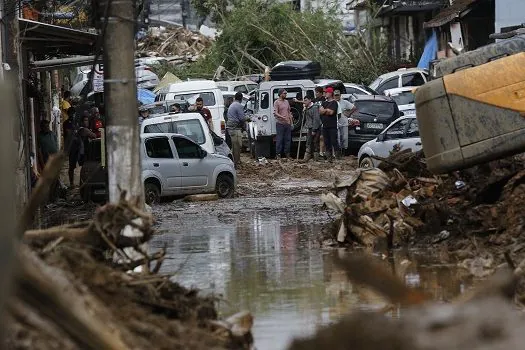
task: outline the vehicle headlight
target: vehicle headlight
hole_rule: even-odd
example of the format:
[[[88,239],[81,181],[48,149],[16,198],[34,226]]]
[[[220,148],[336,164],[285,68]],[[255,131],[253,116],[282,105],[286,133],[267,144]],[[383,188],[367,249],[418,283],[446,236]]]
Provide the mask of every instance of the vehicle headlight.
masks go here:
[[[268,116],[264,115],[263,114],[262,119],[265,123],[266,122],[268,121]]]

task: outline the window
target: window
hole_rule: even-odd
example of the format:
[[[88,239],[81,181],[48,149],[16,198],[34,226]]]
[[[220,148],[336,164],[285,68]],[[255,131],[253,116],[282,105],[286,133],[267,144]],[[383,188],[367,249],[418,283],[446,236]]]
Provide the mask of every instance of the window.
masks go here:
[[[412,119],[407,131],[407,138],[413,138],[418,137],[420,136],[418,127],[418,123],[417,119]]]
[[[157,105],[148,109],[150,115],[161,114],[166,112],[166,110],[165,105]]]
[[[254,90],[258,88],[258,84],[252,83],[254,84],[247,84],[248,93],[249,91],[250,93]]]
[[[181,134],[191,139],[198,144],[204,144],[206,141],[205,135],[200,121],[197,119],[190,119],[186,120],[177,120],[169,121],[161,123],[146,125],[144,129],[144,133],[174,133]]]
[[[269,94],[267,92],[263,92],[262,94],[261,92],[261,109],[268,109],[269,107]]]
[[[383,116],[390,117],[394,115],[395,111],[395,103],[393,102],[382,101],[366,100],[356,100],[354,103],[356,108],[358,112],[365,114],[371,114],[377,116]]]
[[[413,73],[409,74],[406,74],[402,76],[402,85],[403,87],[408,86],[418,86],[422,85],[426,82],[425,81],[421,73]]]
[[[407,126],[410,122],[412,120],[408,119],[404,119],[396,123],[386,131],[386,139],[399,139],[403,138]]]
[[[172,151],[167,137],[157,137],[155,138],[151,138],[146,140],[145,145],[147,154],[149,158],[173,158]]]
[[[205,106],[214,106],[216,103],[215,97],[213,93],[211,92],[194,92],[196,93],[180,94],[175,95],[173,99],[178,100],[182,100],[186,101],[191,104],[195,104],[196,100],[198,97],[202,97],[204,105]]]
[[[287,91],[286,99],[289,100],[296,98],[300,100],[302,99],[302,89],[299,87],[292,87],[284,89]],[[282,88],[277,88],[273,90],[273,101],[275,101],[280,98],[279,97],[279,90]]]
[[[228,91],[228,87],[226,86],[219,86],[219,89],[222,91],[227,92]]]
[[[247,94],[248,92],[248,91],[245,85],[241,85],[243,86],[238,86],[234,88],[234,91],[237,92],[242,92],[243,94]]]
[[[376,89],[378,93],[382,94],[385,90],[396,88],[398,88],[398,77],[397,77],[387,80],[383,83]]]
[[[356,88],[351,87],[347,87],[346,90],[347,94],[351,94],[360,95],[366,94],[363,91]]]
[[[194,143],[189,140],[177,137],[173,137],[173,141],[174,141],[178,156],[181,159],[201,159],[201,149],[198,145]]]

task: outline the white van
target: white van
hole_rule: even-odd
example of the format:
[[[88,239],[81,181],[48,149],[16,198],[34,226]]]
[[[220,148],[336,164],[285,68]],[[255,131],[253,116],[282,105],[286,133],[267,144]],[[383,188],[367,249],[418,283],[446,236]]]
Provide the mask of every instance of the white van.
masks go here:
[[[224,101],[221,90],[214,81],[206,80],[198,80],[196,81],[190,81],[175,83],[169,85],[159,90],[155,101],[184,100],[193,105],[198,97],[203,98],[204,106],[210,110],[213,122],[213,131],[225,139]]]
[[[140,127],[140,134],[161,133],[175,133],[183,135],[191,139],[206,151],[211,154],[220,154],[233,159],[231,151],[223,139],[210,131],[203,117],[199,113],[193,112],[191,113],[167,113],[158,115],[154,117],[148,118],[143,121]]]

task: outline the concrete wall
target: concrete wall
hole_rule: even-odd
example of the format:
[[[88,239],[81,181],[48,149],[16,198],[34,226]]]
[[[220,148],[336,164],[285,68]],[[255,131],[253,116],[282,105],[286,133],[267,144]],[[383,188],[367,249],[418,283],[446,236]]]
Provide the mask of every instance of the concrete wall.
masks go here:
[[[495,0],[496,9],[495,10],[495,28],[496,32],[500,32],[501,28],[516,26],[525,23],[525,0]]]

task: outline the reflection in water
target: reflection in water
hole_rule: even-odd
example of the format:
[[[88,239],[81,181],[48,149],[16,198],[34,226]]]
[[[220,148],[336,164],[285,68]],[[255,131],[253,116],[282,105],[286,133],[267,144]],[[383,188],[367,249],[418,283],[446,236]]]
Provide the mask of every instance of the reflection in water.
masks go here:
[[[260,214],[250,212],[243,215],[244,220],[233,219],[226,223],[213,216],[203,216],[198,225],[194,222],[163,222],[161,229],[176,227],[181,234],[168,234],[158,237],[152,244],[154,249],[168,244],[167,260],[162,270],[167,273],[177,271],[176,280],[187,287],[197,287],[205,292],[222,295],[224,300],[218,307],[226,315],[245,309],[250,310],[255,316],[254,335],[257,349],[284,349],[293,337],[310,335],[320,325],[334,322],[353,309],[379,310],[388,304],[378,295],[359,285],[352,285],[348,280],[345,273],[335,265],[336,250],[322,250],[316,242],[320,227],[314,224],[308,225],[299,224],[282,226],[279,221],[294,222],[293,218],[280,217],[274,213]],[[429,254],[422,254],[406,251],[395,251],[393,258],[383,259],[382,263],[411,287],[422,288],[436,300],[447,301],[462,293],[472,283],[454,268],[446,265],[436,265],[436,258]],[[394,309],[389,315],[399,318],[400,310]]]

